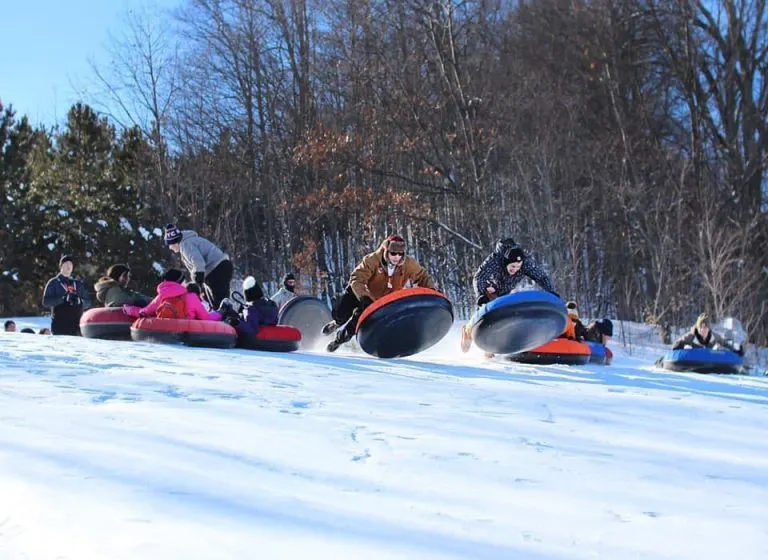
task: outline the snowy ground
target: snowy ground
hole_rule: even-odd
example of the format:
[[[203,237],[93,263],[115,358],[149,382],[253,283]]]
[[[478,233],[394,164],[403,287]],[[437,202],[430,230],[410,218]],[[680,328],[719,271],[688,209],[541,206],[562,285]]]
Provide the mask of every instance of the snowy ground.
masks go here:
[[[654,370],[650,364],[662,352],[649,340],[632,346],[632,355],[619,348],[612,367],[525,366],[484,359],[480,353],[458,354],[456,330],[438,347],[409,359],[385,361],[343,350],[337,355],[318,353],[272,354],[232,350],[224,351],[0,333],[0,559],[320,559],[557,559],[562,558],[765,559],[768,553],[768,378],[699,376]]]

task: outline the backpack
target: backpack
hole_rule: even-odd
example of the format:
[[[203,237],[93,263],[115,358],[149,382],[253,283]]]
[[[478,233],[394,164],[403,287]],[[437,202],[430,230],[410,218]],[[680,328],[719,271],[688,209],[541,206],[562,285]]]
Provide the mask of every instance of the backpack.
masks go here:
[[[160,304],[156,311],[155,316],[159,318],[170,319],[183,319],[187,318],[186,311],[186,294],[182,294],[165,300]]]

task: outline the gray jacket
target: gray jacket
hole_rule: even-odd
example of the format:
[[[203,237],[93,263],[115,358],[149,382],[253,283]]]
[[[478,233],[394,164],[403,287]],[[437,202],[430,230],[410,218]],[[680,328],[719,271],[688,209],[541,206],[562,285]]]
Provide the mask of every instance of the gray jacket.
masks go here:
[[[184,230],[182,240],[180,243],[180,255],[183,263],[194,279],[194,273],[203,272],[207,275],[210,273],[222,262],[229,259],[229,256],[207,239],[199,236],[195,231],[189,230]]]
[[[293,298],[296,297],[296,293],[291,292],[284,287],[283,287],[275,293],[270,299],[275,302],[278,306],[280,308]]]

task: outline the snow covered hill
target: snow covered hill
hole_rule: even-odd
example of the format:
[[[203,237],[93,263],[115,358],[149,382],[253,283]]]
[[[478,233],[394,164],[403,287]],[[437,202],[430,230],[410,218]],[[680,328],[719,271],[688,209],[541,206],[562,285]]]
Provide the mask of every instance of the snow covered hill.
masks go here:
[[[768,550],[768,378],[699,376],[658,371],[650,367],[653,349],[628,355],[620,350],[612,367],[543,367],[484,360],[479,352],[458,355],[456,330],[441,345],[410,359],[384,361],[347,351],[285,354],[208,350],[20,334],[0,334],[0,560],[173,559],[558,559],[563,558],[764,559]]]

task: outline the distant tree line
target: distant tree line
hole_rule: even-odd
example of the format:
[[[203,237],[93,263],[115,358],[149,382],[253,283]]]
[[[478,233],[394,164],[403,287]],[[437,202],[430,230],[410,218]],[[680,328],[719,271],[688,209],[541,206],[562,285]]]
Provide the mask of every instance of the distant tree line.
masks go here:
[[[239,271],[273,281],[289,269],[299,272],[305,290],[328,298],[341,290],[355,261],[396,231],[465,314],[472,309],[471,275],[498,238],[511,236],[528,247],[547,265],[561,296],[578,299],[583,314],[649,322],[664,327],[689,324],[701,310],[741,318],[755,342],[768,342],[768,210],[765,172],[768,144],[768,17],[765,0],[668,1],[664,0],[187,0],[173,15],[131,11],[125,34],[114,38],[109,67],[94,66],[97,88],[70,112],[63,128],[33,129],[6,107],[0,125],[2,218],[0,314],[36,311],[42,277],[53,272],[52,255],[67,251],[90,255],[89,279],[113,261],[129,260],[145,283],[154,283],[153,264],[171,261],[152,230],[171,220],[214,239],[230,253]]]

